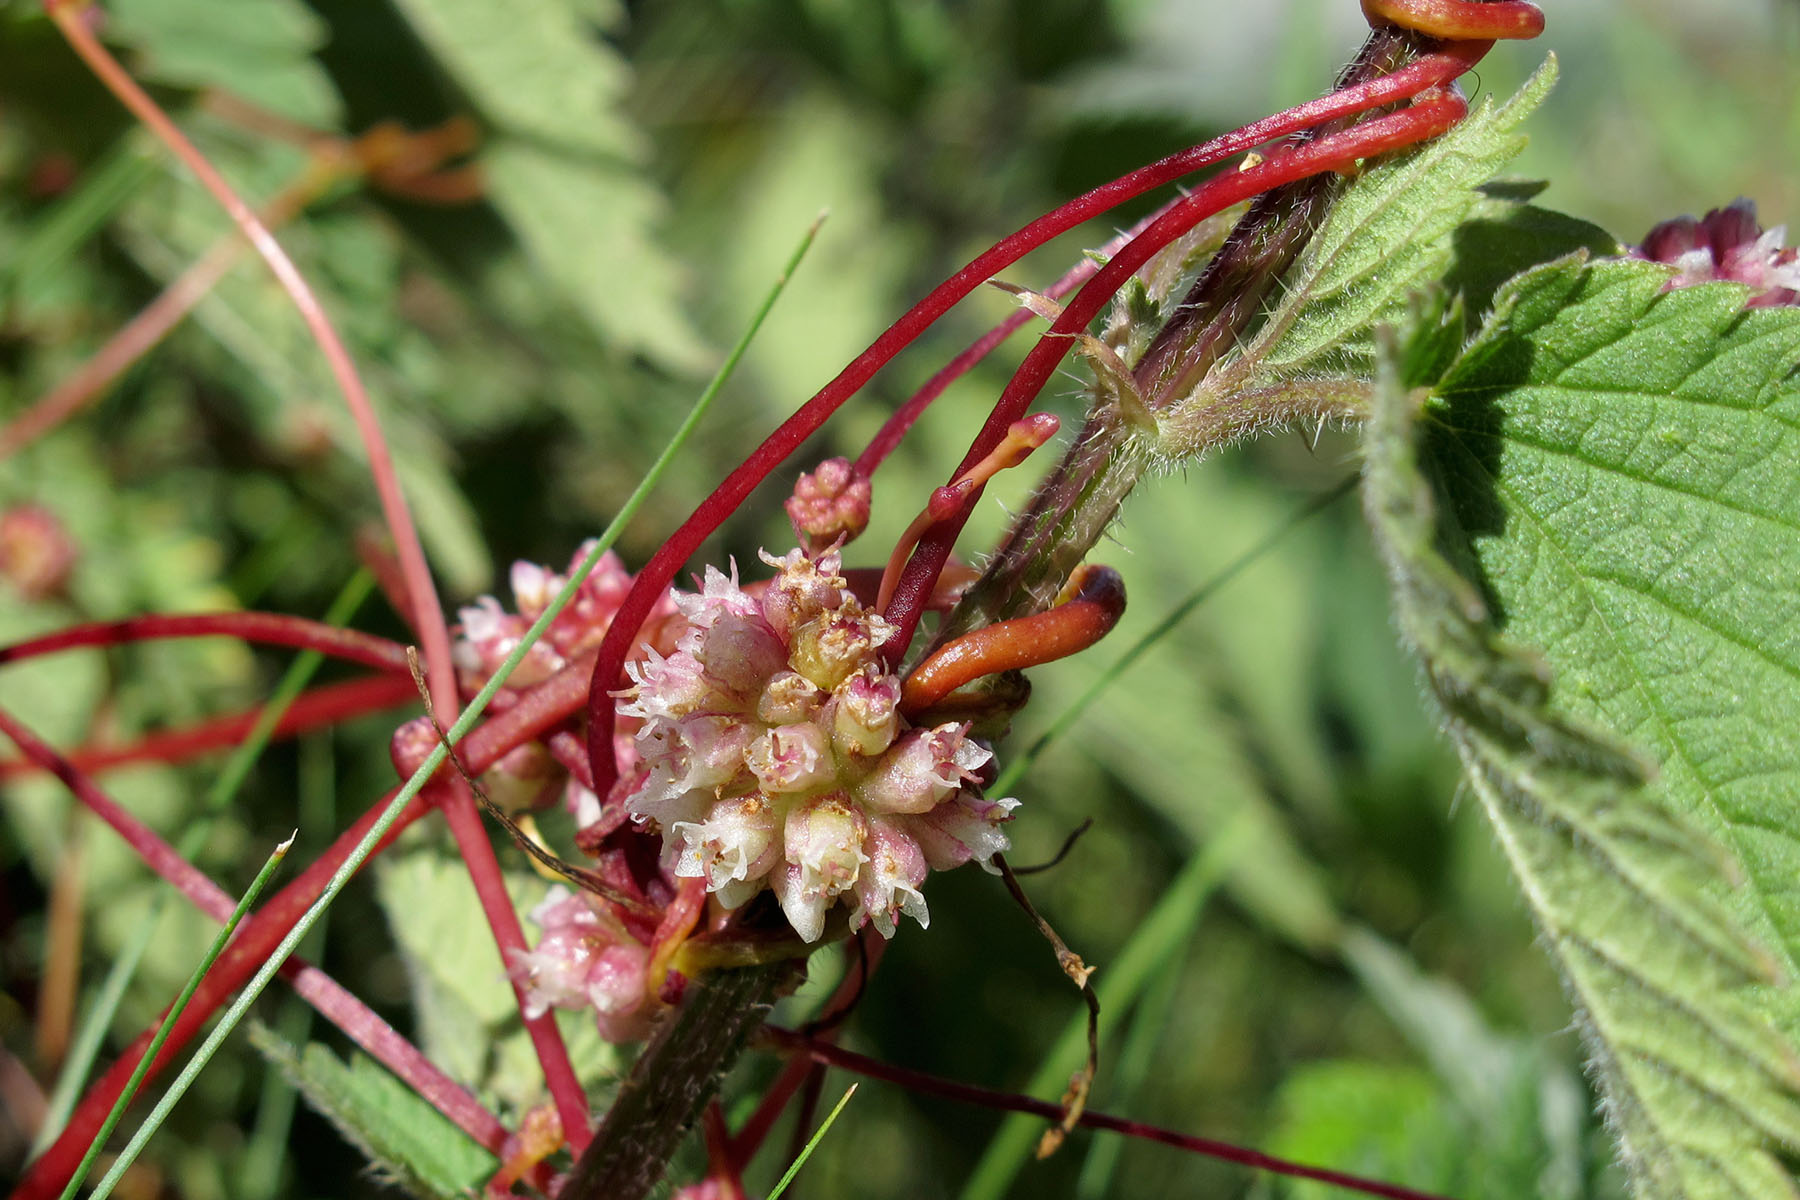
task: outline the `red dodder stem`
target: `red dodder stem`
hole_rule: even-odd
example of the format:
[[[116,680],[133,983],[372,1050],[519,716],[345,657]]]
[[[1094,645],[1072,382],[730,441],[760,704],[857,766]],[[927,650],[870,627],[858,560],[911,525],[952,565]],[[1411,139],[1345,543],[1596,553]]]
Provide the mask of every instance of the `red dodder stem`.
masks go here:
[[[77,5],[69,0],[48,0],[48,10],[66,39],[109,90],[198,176],[276,275],[317,342],[357,424],[383,510],[402,567],[414,627],[423,644],[432,706],[439,720],[447,727],[461,709],[447,629],[437,593],[370,399],[340,337],[305,280],[265,225],[147,94],[142,91],[81,20]],[[570,1139],[580,1139],[586,1130],[586,1106],[557,1029],[540,1025],[532,1036]],[[463,796],[451,805],[467,810],[452,826],[477,891],[488,897],[506,894],[500,869],[474,811],[472,798]],[[503,919],[494,904],[483,902],[504,961],[527,949],[515,914],[508,902]]]
[[[946,364],[890,416],[854,462],[854,474],[870,476],[893,451],[927,409],[954,382],[959,379],[1019,329],[1037,317],[1030,310],[1020,309],[986,332]],[[1050,299],[1058,299],[1082,285],[1100,269],[1100,261],[1111,257],[1171,206],[1166,205],[1121,234],[1116,235],[1041,292]]]
[[[505,1128],[471,1094],[444,1075],[418,1050],[328,975],[294,957],[282,969],[302,997],[482,1145],[497,1152],[507,1136]],[[258,967],[268,952],[316,896],[335,869],[385,805],[379,805],[334,845],[333,851],[312,866],[240,927],[240,936],[215,965],[175,1025],[150,1073],[160,1070],[202,1026],[216,1008]],[[215,921],[226,920],[234,907],[232,898],[6,712],[0,710],[0,728],[32,762],[56,774],[84,805],[111,826],[164,878]],[[14,1197],[55,1197],[75,1167],[149,1043],[155,1029],[143,1033],[85,1095],[59,1139],[33,1165]],[[425,810],[415,806],[389,836]]]
[[[996,1110],[1025,1113],[1054,1121],[1062,1119],[1065,1110],[1057,1104],[946,1079],[882,1062],[797,1033],[765,1026],[762,1036],[773,1044],[817,1062],[895,1084],[908,1090]],[[1275,1174],[1321,1182],[1389,1200],[1450,1200],[1443,1196],[1343,1172],[1301,1164],[1226,1142],[1181,1133],[1089,1110],[1083,1113],[1077,1123],[1083,1127],[1115,1132]]]
[[[91,773],[126,764],[149,761],[176,763],[238,745],[260,720],[263,710],[259,708],[206,721],[186,728],[150,735],[125,745],[94,747],[68,752],[66,759],[76,770]],[[287,708],[271,732],[271,739],[281,739],[321,726],[334,724],[368,713],[402,705],[417,697],[411,681],[397,676],[375,676],[322,686],[298,696]],[[0,782],[38,768],[28,761],[0,761]]]
[[[1401,71],[1345,89],[1170,156],[1111,181],[1033,221],[966,264],[897,321],[751,453],[665,542],[638,574],[601,645],[588,698],[590,751],[598,789],[603,796],[618,776],[610,742],[615,721],[611,692],[624,685],[623,667],[645,619],[684,562],[741,505],[751,492],[895,355],[971,291],[1042,244],[1140,194],[1266,142],[1334,118],[1366,111],[1407,97],[1466,70],[1469,60],[1454,51],[1417,61]],[[933,537],[930,543],[944,542],[930,575],[934,579],[948,556],[948,541]],[[998,436],[971,453],[957,474],[986,454]],[[930,587],[907,599],[914,612]]]
[[[465,783],[458,779],[448,785],[450,794],[444,798],[442,808],[474,886],[503,963],[510,967],[529,949],[486,828]],[[545,1080],[568,1143],[578,1152],[587,1144],[590,1135],[586,1095],[576,1075],[552,1011],[546,1011],[533,1018],[524,1018],[525,1027],[545,1074]],[[522,1015],[526,1008],[525,992],[517,980],[510,981]]]
[[[1045,386],[1074,343],[1070,335],[1083,331],[1124,283],[1162,249],[1206,217],[1277,186],[1323,172],[1351,167],[1358,159],[1406,146],[1450,128],[1466,109],[1460,99],[1445,93],[1441,98],[1421,102],[1402,112],[1371,120],[1343,133],[1283,150],[1257,166],[1215,178],[1175,204],[1107,263],[1070,303],[1024,359],[952,479],[959,476],[997,445]],[[898,630],[888,645],[902,649],[909,644],[927,599],[981,490],[977,488],[958,515],[939,523],[923,540],[902,575],[886,617]]]
[[[114,646],[140,641],[216,636],[229,637],[246,642],[308,650],[405,676],[408,671],[405,650],[398,642],[286,614],[243,612],[175,615],[147,615],[115,621],[83,624],[0,648],[0,665],[74,648]]]

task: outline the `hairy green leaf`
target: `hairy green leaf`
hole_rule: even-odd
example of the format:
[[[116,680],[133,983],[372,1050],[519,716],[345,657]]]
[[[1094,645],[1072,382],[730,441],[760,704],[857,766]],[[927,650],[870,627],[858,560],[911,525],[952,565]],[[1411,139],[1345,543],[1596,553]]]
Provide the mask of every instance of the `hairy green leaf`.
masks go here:
[[[1800,558],[1792,550],[1800,519],[1800,437],[1795,436],[1800,310],[1740,311],[1745,289],[1724,284],[1662,293],[1669,272],[1653,264],[1575,257],[1529,272],[1500,293],[1492,318],[1432,389],[1422,450],[1417,424],[1430,378],[1398,364],[1425,361],[1402,350],[1383,360],[1367,442],[1365,506],[1390,571],[1401,630],[1422,660],[1430,690],[1578,1010],[1591,1064],[1638,1195],[1649,1197],[1764,1197],[1797,1194],[1776,1150],[1800,1148],[1800,1063],[1792,934],[1800,924],[1800,851],[1786,811],[1800,767]],[[1429,478],[1450,501],[1438,511]]]
[[[347,1064],[317,1042],[300,1049],[289,1045],[265,1025],[252,1024],[252,1042],[344,1136],[367,1155],[376,1173],[419,1197],[458,1197],[475,1194],[500,1165],[497,1159],[448,1120],[427,1101],[362,1053],[355,1052]]]

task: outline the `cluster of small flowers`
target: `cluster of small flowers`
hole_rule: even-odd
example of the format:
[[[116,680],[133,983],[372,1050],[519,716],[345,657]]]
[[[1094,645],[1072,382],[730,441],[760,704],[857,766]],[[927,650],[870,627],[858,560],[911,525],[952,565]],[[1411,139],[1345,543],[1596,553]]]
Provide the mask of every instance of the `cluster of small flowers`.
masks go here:
[[[514,562],[509,575],[516,611],[508,613],[494,596],[480,596],[475,605],[461,608],[452,652],[457,665],[475,686],[485,683],[517,646],[594,546],[591,539],[575,551],[566,574],[524,560]],[[524,688],[541,683],[601,643],[633,579],[616,553],[606,552],[566,606],[524,656],[506,681],[509,688]],[[545,790],[559,784],[580,829],[601,819],[600,798],[559,767],[542,744],[533,742],[510,751],[483,778],[493,800],[508,810],[526,806]],[[646,629],[676,616],[672,600],[666,595],[651,612]],[[629,735],[621,735],[615,746],[627,766],[636,755]]]
[[[912,729],[898,711],[902,680],[882,667],[878,653],[893,629],[847,590],[835,551],[812,557],[798,549],[781,558],[763,557],[779,573],[755,594],[709,567],[700,593],[675,595],[687,627],[669,656],[654,654],[629,668],[634,683],[617,710],[642,721],[636,740],[641,772],[628,801],[632,812],[663,830],[665,862],[679,876],[701,878],[724,905],[734,908],[769,887],[795,930],[808,942],[821,938],[829,908],[844,901],[851,929],[868,922],[890,937],[902,912],[925,924],[928,910],[919,889],[928,871],[991,858],[1008,845],[1002,829],[1017,801],[984,799],[973,783],[992,755],[959,723]]]
[[[1673,289],[1711,281],[1732,281],[1748,285],[1753,291],[1745,306],[1751,308],[1800,304],[1800,249],[1784,248],[1785,226],[1777,226],[1765,231],[1758,224],[1754,202],[1741,197],[1725,208],[1712,210],[1699,220],[1687,215],[1658,224],[1646,235],[1643,245],[1631,252],[1633,257],[1675,265],[1679,270],[1668,286]]]

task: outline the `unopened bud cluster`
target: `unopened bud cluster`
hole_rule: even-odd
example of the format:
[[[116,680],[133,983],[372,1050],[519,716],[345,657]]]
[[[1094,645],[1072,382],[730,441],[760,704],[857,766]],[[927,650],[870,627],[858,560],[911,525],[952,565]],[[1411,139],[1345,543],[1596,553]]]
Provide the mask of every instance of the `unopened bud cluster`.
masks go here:
[[[628,800],[632,812],[663,830],[666,861],[679,876],[702,878],[723,904],[734,908],[766,888],[772,890],[792,926],[806,942],[821,938],[829,909],[842,902],[852,929],[868,922],[890,937],[902,912],[925,924],[928,915],[920,888],[929,869],[947,869],[1007,848],[1001,826],[1018,802],[984,799],[972,784],[992,753],[969,738],[966,724],[913,729],[898,711],[902,681],[881,666],[879,653],[893,629],[847,590],[835,551],[814,558],[797,549],[782,558],[763,557],[779,574],[755,595],[709,567],[700,593],[674,597],[688,627],[669,656],[654,655],[630,668],[635,687],[623,696],[618,712],[642,720],[635,742],[643,773]]]

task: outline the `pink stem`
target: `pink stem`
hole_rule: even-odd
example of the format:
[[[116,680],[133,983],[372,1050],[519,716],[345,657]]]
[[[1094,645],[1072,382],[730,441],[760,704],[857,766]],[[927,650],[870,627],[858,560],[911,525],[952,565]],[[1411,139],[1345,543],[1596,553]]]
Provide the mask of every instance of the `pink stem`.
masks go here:
[[[99,80],[197,176],[276,276],[317,342],[357,424],[386,521],[395,540],[415,607],[413,620],[423,642],[434,702],[443,720],[453,720],[459,705],[446,627],[436,590],[368,394],[339,335],[306,281],[265,224],[103,46],[81,17],[80,4],[69,0],[46,0],[46,10],[65,38]]]
[[[987,331],[946,364],[888,418],[853,464],[855,476],[872,475],[897,446],[932,403],[953,383],[981,361],[1013,333],[1037,317],[1030,310],[1020,309]],[[1100,261],[1111,257],[1172,205],[1173,201],[1107,242],[1090,256],[1084,258],[1041,293],[1051,299],[1060,298],[1086,282],[1100,269]]]
[[[46,635],[0,648],[0,665],[73,648],[116,645],[148,640],[216,636],[232,637],[248,642],[311,650],[385,671],[407,673],[405,648],[391,640],[290,615],[251,612],[179,615],[152,614],[115,621],[77,625]]]
[[[251,975],[316,897],[392,800],[391,790],[334,841],[325,853],[240,926],[239,933],[190,1002],[163,1049],[163,1060],[177,1052],[237,987]],[[505,713],[475,728],[459,747],[464,764],[474,775],[483,772],[516,746],[535,739],[579,710],[585,695],[592,658],[582,658],[526,694]],[[57,1195],[85,1151],[150,1040],[148,1032],[140,1037],[84,1096],[61,1136],[32,1166],[23,1183],[13,1192],[13,1200],[48,1200]],[[379,852],[405,828],[430,810],[421,802],[406,808],[375,852]],[[415,1086],[420,1086],[404,1061],[382,1057],[382,1061]],[[465,1124],[452,1109],[444,1110],[469,1132],[498,1153],[474,1123]],[[368,1047],[380,1058],[379,1046]]]
[[[1390,115],[1372,120],[1331,136],[1278,151],[1261,164],[1214,178],[1174,204],[1110,260],[1067,306],[1021,363],[952,479],[958,478],[993,449],[1034,400],[1073,345],[1072,335],[1081,332],[1126,281],[1162,249],[1203,219],[1238,202],[1285,183],[1330,170],[1350,168],[1359,159],[1407,146],[1445,131],[1467,111],[1463,100],[1449,92]],[[887,644],[898,658],[910,642],[926,602],[981,489],[976,488],[955,515],[938,523],[923,539],[903,574],[885,616],[897,631]]]
[[[230,269],[242,245],[234,240],[218,243],[118,331],[75,372],[0,428],[0,461],[57,427],[98,397],[125,370],[159,342],[176,326]]]
[[[1181,1133],[1088,1110],[1079,1117],[1079,1126],[1111,1131],[1279,1175],[1312,1180],[1391,1200],[1445,1200],[1449,1198],[1399,1185],[1290,1161],[1232,1143]],[[765,1027],[765,1035],[779,1046],[805,1056],[815,1062],[890,1082],[909,1090],[1002,1111],[1021,1112],[1059,1122],[1065,1113],[1060,1105],[1000,1091],[962,1083],[891,1065],[791,1031]]]
[[[90,774],[128,763],[151,761],[174,763],[237,745],[260,719],[261,707],[200,723],[189,728],[149,735],[127,745],[73,750],[65,756],[73,768]],[[417,691],[409,678],[390,675],[361,678],[319,687],[295,698],[271,733],[274,738],[285,738],[306,730],[416,700]],[[38,769],[37,764],[22,760],[0,761],[0,782]]]
[[[461,709],[447,629],[438,595],[371,403],[347,350],[307,283],[265,225],[147,94],[142,91],[87,27],[70,0],[47,0],[48,11],[69,43],[109,89],[199,177],[281,282],[321,349],[355,419],[401,566],[412,611],[412,624],[423,645],[433,709],[441,723],[451,724]],[[496,908],[492,898],[505,896],[504,879],[468,793],[453,788],[448,809],[453,829],[505,962],[526,951],[523,934],[509,902]],[[578,1086],[571,1091],[574,1073],[557,1029],[540,1023],[531,1035],[572,1143],[585,1138],[586,1104]]]
[[[417,1049],[328,975],[295,957],[282,970],[302,997],[472,1137],[497,1154],[508,1133],[504,1126],[462,1087],[446,1076]],[[224,922],[235,908],[231,897],[8,713],[0,710],[0,728],[33,763],[57,775],[83,805],[114,829],[160,875],[215,921]],[[239,934],[181,1015],[154,1068],[163,1067],[219,1004],[247,978],[336,869],[329,853],[242,925]],[[91,1140],[149,1042],[155,1027],[141,1035],[87,1093],[56,1142],[33,1166],[14,1197],[55,1195]],[[382,804],[333,845],[347,853],[386,804]],[[253,936],[268,944],[259,955],[246,945]],[[416,807],[408,811],[415,816],[426,810]]]
[[[468,787],[459,778],[452,783],[441,805],[475,889],[503,962],[510,967],[530,951],[487,831]],[[541,1065],[568,1144],[578,1156],[591,1139],[587,1099],[568,1054],[552,1010],[528,1017],[526,994],[516,977],[511,982],[528,1035]]]
[[[1422,58],[1392,74],[1342,90],[1167,157],[1103,185],[1033,221],[970,261],[899,319],[825,387],[782,424],[699,505],[638,574],[600,647],[589,695],[589,746],[598,790],[604,795],[618,776],[611,741],[615,718],[610,692],[623,685],[623,665],[637,640],[638,630],[683,563],[738,508],[756,486],[812,434],[877,371],[970,291],[1038,246],[1137,195],[1237,153],[1310,126],[1403,99],[1466,70],[1471,60],[1461,45]]]

